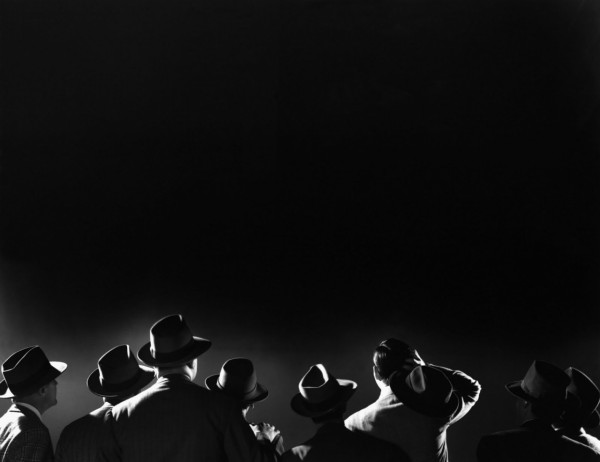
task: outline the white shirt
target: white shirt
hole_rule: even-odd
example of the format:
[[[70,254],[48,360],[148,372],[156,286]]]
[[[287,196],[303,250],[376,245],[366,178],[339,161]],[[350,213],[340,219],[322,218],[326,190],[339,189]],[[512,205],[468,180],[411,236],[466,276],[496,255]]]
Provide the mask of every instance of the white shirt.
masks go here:
[[[30,404],[22,402],[15,402],[14,404],[25,407],[26,408],[30,410],[36,414],[40,420],[41,422],[42,418],[41,414],[38,409]]]

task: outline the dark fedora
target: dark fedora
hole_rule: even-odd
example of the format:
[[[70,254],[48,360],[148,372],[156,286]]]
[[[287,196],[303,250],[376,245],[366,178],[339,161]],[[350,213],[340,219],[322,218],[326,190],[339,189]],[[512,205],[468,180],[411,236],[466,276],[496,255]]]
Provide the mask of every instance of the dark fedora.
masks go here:
[[[210,376],[205,381],[206,387],[213,391],[219,391],[231,396],[239,400],[244,404],[249,404],[263,400],[268,397],[268,391],[263,385],[258,382],[253,364],[249,359],[243,358],[233,358],[226,361],[223,365],[219,374]]]
[[[398,399],[405,405],[416,412],[433,417],[447,417],[454,413],[459,404],[458,398],[453,391],[452,384],[443,372],[436,368],[431,366],[417,366],[405,377],[397,373],[393,374],[390,381],[390,387]]]
[[[105,397],[110,397],[125,396],[134,393],[148,385],[154,378],[154,370],[143,366],[139,365],[135,357],[131,352],[129,345],[124,344],[115,347],[103,355],[98,361],[98,368],[91,373],[87,380],[88,389],[94,394]]]
[[[186,363],[201,355],[209,349],[211,345],[211,341],[200,337],[193,336],[183,316],[179,314],[163,317],[153,325],[150,330],[150,342],[141,347],[138,353],[138,359],[150,366],[168,367],[169,366],[178,366]]]
[[[597,408],[600,403],[600,391],[594,382],[585,374],[581,371],[572,367],[565,369],[565,373],[569,376],[571,381],[567,387],[567,393],[572,394],[580,401],[580,407],[576,410],[568,410],[564,415],[565,421],[573,420],[580,422],[582,426],[589,429],[597,427],[600,423],[600,415]]]
[[[11,398],[30,394],[50,382],[63,373],[67,367],[67,363],[56,361],[49,361],[42,349],[38,345],[25,348],[14,353],[3,363],[1,367],[4,379],[0,384],[0,398]]]
[[[526,401],[554,407],[568,408],[566,389],[570,381],[569,376],[562,370],[556,366],[547,362],[535,360],[529,368],[524,378],[520,380],[510,382],[504,386],[512,394]]]
[[[351,380],[337,379],[330,374],[322,364],[317,364],[312,366],[299,383],[299,389],[300,393],[294,396],[291,401],[291,406],[294,411],[302,416],[311,417],[317,417],[325,414],[335,409],[341,405],[347,402],[354,393],[357,387],[357,383]]]

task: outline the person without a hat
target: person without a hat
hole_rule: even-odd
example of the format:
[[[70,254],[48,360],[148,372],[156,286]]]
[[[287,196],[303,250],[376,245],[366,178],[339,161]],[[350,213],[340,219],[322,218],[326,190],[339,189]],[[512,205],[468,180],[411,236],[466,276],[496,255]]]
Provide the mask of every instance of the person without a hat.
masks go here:
[[[240,462],[268,462],[276,460],[276,454],[259,443],[241,413],[238,404],[227,395],[214,393],[194,382],[198,371],[198,358],[212,346],[210,340],[193,335],[184,317],[180,314],[173,314],[159,320],[150,327],[150,341],[140,348],[137,356],[142,363],[153,368],[157,378],[154,384],[138,394],[116,405],[107,412],[105,422],[109,426],[111,438],[101,448],[98,461],[154,462],[217,461]]]
[[[477,445],[476,452],[478,462],[585,462],[600,461],[600,455],[590,448],[565,436],[554,429],[553,424],[563,413],[577,409],[580,405],[579,400],[567,391],[570,380],[568,375],[560,368],[546,361],[534,360],[522,380],[517,380],[507,383],[505,387],[518,401],[523,418],[523,422],[519,427],[482,436]]]
[[[565,370],[571,381],[567,387],[567,393],[575,396],[579,400],[580,406],[573,409],[569,409],[562,414],[554,426],[564,435],[593,449],[600,454],[600,440],[586,431],[597,429],[600,424],[600,415],[597,408],[600,403],[600,391],[597,386],[591,378],[579,369],[570,367]]]
[[[344,416],[348,402],[357,389],[357,383],[347,379],[338,379],[322,364],[316,364],[310,367],[299,383],[299,392],[291,399],[291,408],[299,415],[311,419],[317,428],[314,436],[305,442],[284,452],[282,456],[282,462],[308,461],[315,462],[335,461],[354,462],[409,462],[407,455],[398,447],[392,444],[365,434],[351,431],[344,426]]]
[[[154,380],[154,370],[139,364],[129,345],[123,344],[113,348],[101,356],[97,362],[97,368],[89,374],[86,382],[88,390],[93,394],[102,398],[103,405],[97,409],[67,425],[61,432],[56,448],[55,457],[56,462],[96,462],[102,444],[108,436],[104,418],[109,409],[115,405],[137,394]]]
[[[0,384],[0,398],[11,399],[13,403],[0,419],[0,461],[13,462],[50,462],[54,460],[53,448],[49,431],[42,421],[42,415],[53,406],[57,404],[57,378],[67,369],[67,364],[59,361],[49,361],[41,347],[35,345],[17,351],[4,361],[1,367],[4,379]]]
[[[219,373],[210,376],[205,379],[205,385],[209,390],[229,396],[239,404],[244,419],[248,421],[248,413],[257,403],[265,400],[269,394],[268,389],[258,381],[256,371],[253,363],[249,358],[238,357],[229,359],[223,364]],[[268,422],[248,423],[260,443],[268,443],[280,456],[284,451],[283,438],[280,431]]]
[[[353,431],[364,433],[397,445],[405,451],[413,462],[447,462],[449,458],[447,430],[466,415],[478,401],[481,388],[479,382],[461,371],[425,363],[417,351],[406,343],[395,338],[387,338],[374,349],[372,371],[374,379],[380,390],[380,394],[376,401],[348,417],[345,422],[346,427]]]

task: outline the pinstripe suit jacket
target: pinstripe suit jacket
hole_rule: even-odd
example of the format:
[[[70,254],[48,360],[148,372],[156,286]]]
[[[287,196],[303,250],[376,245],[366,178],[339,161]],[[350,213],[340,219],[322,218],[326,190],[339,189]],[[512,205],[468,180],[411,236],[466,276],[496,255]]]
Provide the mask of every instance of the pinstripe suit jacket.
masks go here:
[[[54,458],[50,434],[47,428],[41,421],[35,413],[24,407],[13,404],[0,419],[0,462],[52,462]]]
[[[101,445],[102,439],[107,437],[107,428],[104,422],[105,415],[112,406],[106,402],[102,407],[68,424],[62,431],[57,444],[55,456],[56,462],[96,462]]]
[[[112,437],[102,449],[99,461],[110,462],[271,462],[276,460],[275,451],[270,447],[261,445],[244,419],[237,402],[224,394],[212,392],[178,375],[168,375],[158,379],[152,386],[139,394],[114,406],[107,414],[106,421],[111,428]]]

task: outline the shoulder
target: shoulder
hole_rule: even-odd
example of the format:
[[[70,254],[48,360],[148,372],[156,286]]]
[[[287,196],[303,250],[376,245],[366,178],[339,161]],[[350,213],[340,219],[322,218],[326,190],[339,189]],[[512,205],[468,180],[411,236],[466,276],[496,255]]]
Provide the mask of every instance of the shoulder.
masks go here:
[[[238,412],[236,401],[223,394],[213,392],[195,383],[185,380],[179,380],[172,382],[160,380],[146,390],[114,406],[107,414],[107,419],[122,420],[134,415],[143,416],[150,414],[154,415],[158,412],[172,413],[175,408],[185,414],[189,411],[196,413],[199,408],[205,409],[208,414],[217,410],[221,412]]]
[[[65,426],[62,431],[59,440],[70,436],[76,434],[85,429],[91,427],[101,424],[105,414],[109,411],[110,407],[103,407],[88,414],[78,418]]]
[[[359,410],[355,412],[346,418],[345,421],[346,424],[357,424],[367,419],[384,411],[387,407],[386,403],[378,400]]]

